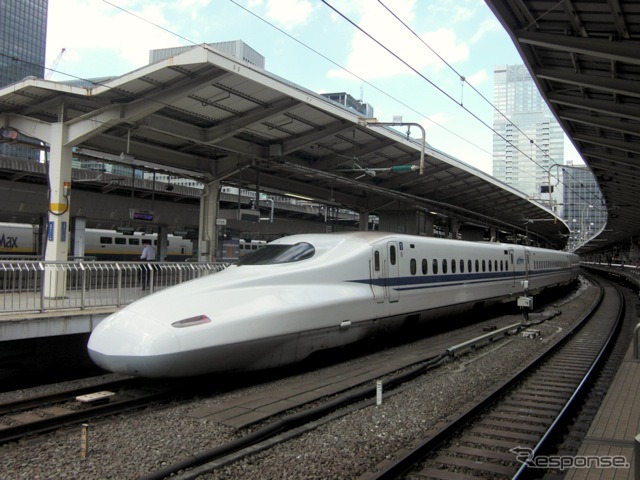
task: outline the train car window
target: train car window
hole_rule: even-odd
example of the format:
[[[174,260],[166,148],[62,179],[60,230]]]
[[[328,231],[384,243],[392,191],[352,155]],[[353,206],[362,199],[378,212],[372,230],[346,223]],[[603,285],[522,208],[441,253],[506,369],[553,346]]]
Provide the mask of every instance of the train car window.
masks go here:
[[[496,260],[494,260],[494,271],[498,271],[498,261]]]
[[[428,274],[428,263],[427,259],[423,259],[422,262],[422,274],[424,275]]]
[[[115,244],[121,245],[125,245],[126,243],[126,239],[124,238],[115,238]]]
[[[488,262],[488,269],[490,273],[492,270],[492,263],[490,259]]]
[[[433,274],[437,274],[438,272],[438,261],[435,259],[433,259],[432,264],[432,268]]]
[[[267,245],[257,250],[250,252],[239,260],[235,265],[267,265],[289,263],[300,261],[310,258],[315,254],[315,248],[310,244],[306,242],[301,242],[291,245],[285,245],[281,244],[271,245]]]
[[[410,269],[411,275],[416,275],[417,271],[417,263],[415,259],[411,259],[410,262]]]
[[[139,245],[140,243],[139,239],[135,238],[129,238],[128,240],[128,244],[131,245]]]
[[[100,237],[100,243],[103,244],[111,244],[113,243],[113,239],[110,237]]]
[[[484,260],[482,260],[482,272],[485,272],[486,270],[486,261]]]
[[[451,271],[452,273],[456,273],[456,262],[453,258],[451,261]]]
[[[473,272],[473,265],[472,260],[469,259],[467,265],[467,269],[469,273]]]
[[[390,258],[390,263],[391,265],[395,265],[396,263],[396,247],[393,245],[391,245],[389,250]]]
[[[461,259],[460,262],[460,273],[464,273],[465,265],[464,260]]]
[[[445,274],[447,273],[447,263],[446,259],[442,259],[442,273]]]
[[[376,272],[380,271],[380,252],[376,250],[374,253],[374,268]]]
[[[478,273],[480,271],[479,266],[479,261],[477,258],[475,261],[475,272]]]
[[[503,260],[500,260],[500,271],[504,271],[504,265]]]

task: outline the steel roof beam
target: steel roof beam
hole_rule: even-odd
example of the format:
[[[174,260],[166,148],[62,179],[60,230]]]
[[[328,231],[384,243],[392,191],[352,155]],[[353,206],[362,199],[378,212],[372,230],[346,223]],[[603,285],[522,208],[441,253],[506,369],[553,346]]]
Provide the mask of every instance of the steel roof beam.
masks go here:
[[[618,78],[600,77],[547,68],[535,68],[534,73],[538,78],[581,87],[589,88],[614,94],[620,94],[640,98],[640,83],[636,80],[627,80]]]
[[[580,134],[573,135],[573,139],[577,141],[592,144],[624,151],[634,154],[640,154],[640,143],[634,142],[628,142],[605,138],[600,136],[596,136]]]
[[[553,104],[570,106],[581,109],[593,111],[626,118],[633,120],[640,121],[640,105],[636,104],[622,104],[609,101],[592,99],[549,92],[547,95],[548,100]]]
[[[637,53],[640,51],[640,42],[632,41],[617,42],[593,38],[585,38],[559,35],[555,34],[533,32],[525,30],[515,30],[514,34],[517,41],[524,45],[546,48],[550,50],[581,54],[586,56],[595,57],[622,62],[634,65],[640,65],[640,58]]]
[[[558,117],[569,122],[573,122],[591,126],[607,130],[617,131],[621,133],[640,136],[640,124],[636,124],[628,122],[622,122],[617,118],[570,112],[566,110],[563,110],[558,113]]]

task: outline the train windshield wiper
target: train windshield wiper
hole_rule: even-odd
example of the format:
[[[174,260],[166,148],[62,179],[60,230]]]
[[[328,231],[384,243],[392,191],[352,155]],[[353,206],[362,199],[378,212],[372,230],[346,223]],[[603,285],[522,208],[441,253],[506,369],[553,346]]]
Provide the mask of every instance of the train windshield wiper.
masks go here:
[[[310,244],[306,242],[302,242],[292,245],[284,245],[280,244],[272,245],[267,245],[246,255],[235,264],[239,266],[244,265],[269,265],[296,262],[310,258],[315,254],[315,248]]]

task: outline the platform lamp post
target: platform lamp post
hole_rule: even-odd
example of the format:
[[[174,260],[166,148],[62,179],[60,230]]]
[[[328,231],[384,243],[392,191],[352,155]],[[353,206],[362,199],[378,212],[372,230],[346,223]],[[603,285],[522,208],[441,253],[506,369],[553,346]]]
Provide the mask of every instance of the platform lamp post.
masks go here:
[[[588,207],[584,207],[581,211],[580,222],[580,226],[582,234],[581,236],[582,238],[582,243],[585,243],[587,240],[587,234],[586,230],[585,221],[586,219],[588,222],[590,209],[594,208],[594,206],[590,204],[589,203]],[[584,212],[587,211],[586,218],[585,217]]]
[[[549,207],[554,213],[557,217],[557,213],[556,209],[557,205],[554,205],[554,203],[552,195],[554,191],[554,187],[556,187],[560,181],[560,176],[558,173],[557,181],[553,186],[551,183],[551,169],[555,167],[563,167],[563,165],[557,163],[550,166],[546,169],[548,180]],[[541,193],[545,193],[542,189]],[[544,187],[540,188],[544,189]]]
[[[361,126],[405,126],[409,127],[414,126],[420,129],[422,133],[422,147],[420,151],[419,175],[424,175],[424,154],[426,147],[426,131],[421,124],[409,122],[402,122],[402,117],[394,117],[394,122],[380,122],[375,118],[371,118],[361,117],[358,122]],[[407,138],[409,137],[410,127],[407,131]]]

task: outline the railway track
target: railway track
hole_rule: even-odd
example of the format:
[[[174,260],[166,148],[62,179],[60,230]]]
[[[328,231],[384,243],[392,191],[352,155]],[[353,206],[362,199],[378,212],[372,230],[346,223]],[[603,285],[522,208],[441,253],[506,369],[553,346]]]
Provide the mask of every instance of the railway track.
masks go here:
[[[371,386],[371,381],[368,386],[351,390],[343,394],[324,401],[318,406],[290,414],[281,416],[275,420],[259,426],[246,436],[237,438],[233,441],[216,447],[210,450],[196,453],[191,457],[145,476],[139,480],[155,480],[170,477],[183,480],[197,478],[201,475],[215,470],[283,443],[315,429],[319,426],[361,409],[375,405],[376,386]],[[492,343],[496,338],[504,338],[505,333],[498,332],[494,340],[483,338],[491,334],[484,335],[448,348],[443,352],[426,360],[407,371],[405,366],[402,373],[394,372],[382,382],[384,390],[388,395],[394,389],[411,388],[403,385],[408,381],[449,360],[465,351],[474,349],[478,346]],[[510,334],[520,331],[528,325],[517,324],[504,327],[504,331]],[[596,307],[595,302],[588,311],[592,312]],[[510,459],[516,458],[512,453]]]
[[[607,282],[602,290],[601,299],[588,316],[574,329],[565,333],[556,345],[459,415],[445,422],[407,451],[396,453],[393,460],[361,478],[376,479],[408,478],[414,480],[431,479],[522,478],[536,468],[549,468],[549,462],[556,461],[550,454],[562,428],[575,411],[603,361],[624,315],[624,302],[618,289]]]
[[[152,386],[137,379],[126,379],[83,388],[69,390],[54,394],[26,398],[8,402],[0,403],[0,444],[18,440],[28,436],[45,433],[67,426],[132,409],[146,406],[173,398],[175,394],[170,388]]]
[[[326,422],[375,403],[375,387],[368,386],[350,391],[337,397],[333,397],[329,402],[325,399],[316,403],[323,403],[318,407],[292,414],[285,414],[267,424],[262,423],[251,428],[252,432],[247,438],[238,438],[230,444],[224,444],[211,451],[197,453],[177,465],[170,465],[169,468],[190,469],[197,476],[198,468],[193,469],[193,464],[198,465],[214,460],[209,464],[202,467],[203,471],[209,471],[217,465],[227,465],[237,459],[271,447],[307,432]],[[419,365],[407,372],[389,379],[384,383],[385,395],[391,394],[391,389],[395,382],[398,386],[407,379],[420,374],[420,370],[425,370],[425,365]],[[173,474],[176,470],[170,473],[165,470],[150,474],[146,478],[161,478]],[[79,423],[87,420],[75,418],[69,423]],[[434,357],[429,363],[437,364],[441,360]],[[442,358],[450,357],[452,352],[444,352]],[[41,431],[49,431],[57,427],[51,426]],[[67,394],[67,398],[75,398],[76,394]],[[185,478],[196,478],[185,472]],[[484,343],[492,343],[491,339],[485,339]],[[99,414],[107,415],[112,412],[106,411]],[[481,327],[477,326],[477,331],[483,331]],[[362,402],[353,404],[365,398]],[[426,365],[427,370],[432,367]],[[95,391],[96,387],[90,389]],[[467,348],[459,344],[463,348]]]

